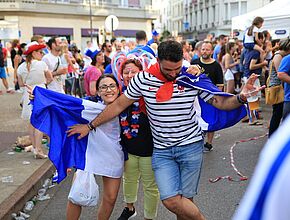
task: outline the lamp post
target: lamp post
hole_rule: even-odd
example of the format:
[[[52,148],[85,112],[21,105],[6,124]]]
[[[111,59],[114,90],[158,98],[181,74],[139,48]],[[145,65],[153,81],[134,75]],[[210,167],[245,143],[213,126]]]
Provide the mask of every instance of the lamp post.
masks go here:
[[[89,9],[90,23],[90,34],[91,42],[93,42],[93,34],[92,19],[92,11],[91,0],[89,0],[89,7],[90,11]]]

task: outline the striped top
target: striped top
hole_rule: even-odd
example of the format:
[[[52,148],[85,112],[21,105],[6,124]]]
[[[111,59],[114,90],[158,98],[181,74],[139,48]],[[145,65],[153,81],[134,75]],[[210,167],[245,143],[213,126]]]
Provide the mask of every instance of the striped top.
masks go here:
[[[174,88],[171,100],[163,102],[156,102],[156,94],[158,90],[164,83],[148,72],[141,72],[136,74],[134,78],[130,80],[130,83],[125,92],[126,97],[130,99],[139,99],[142,95],[144,98],[153,136],[154,146],[156,148],[162,149],[174,146],[181,146],[196,142],[202,139],[203,135],[201,127],[199,126],[194,107],[194,99],[198,96],[205,101],[209,100],[213,95],[207,92],[195,89],[196,88],[185,88],[174,83]]]

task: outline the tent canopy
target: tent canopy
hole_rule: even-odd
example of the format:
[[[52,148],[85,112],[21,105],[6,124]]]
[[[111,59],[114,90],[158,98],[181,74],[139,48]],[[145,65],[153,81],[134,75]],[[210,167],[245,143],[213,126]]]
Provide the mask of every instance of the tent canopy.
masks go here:
[[[257,16],[264,18],[264,23],[262,29],[264,30],[268,30],[273,33],[272,34],[272,36],[276,29],[277,30],[285,30],[289,36],[290,24],[290,0],[274,0],[274,1],[268,4],[263,7],[258,9],[239,16],[236,16],[232,18],[232,30],[244,31],[244,30],[250,26],[254,18]]]

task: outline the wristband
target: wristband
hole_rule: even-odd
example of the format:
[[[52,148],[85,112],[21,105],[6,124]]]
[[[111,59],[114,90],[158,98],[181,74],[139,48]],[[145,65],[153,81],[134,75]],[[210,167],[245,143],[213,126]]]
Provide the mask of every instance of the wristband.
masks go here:
[[[242,99],[241,95],[240,94],[236,95],[237,99],[237,101],[241,104],[247,104],[247,102],[248,104],[247,99]]]
[[[90,131],[91,130],[95,130],[95,128],[92,123],[92,122],[88,123],[87,125]]]

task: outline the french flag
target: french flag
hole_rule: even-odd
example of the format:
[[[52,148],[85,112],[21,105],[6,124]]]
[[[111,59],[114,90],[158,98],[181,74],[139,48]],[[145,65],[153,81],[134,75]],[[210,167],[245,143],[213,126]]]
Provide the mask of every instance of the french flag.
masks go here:
[[[31,124],[36,128],[46,134],[50,137],[49,150],[48,156],[58,171],[58,182],[61,182],[66,176],[67,168],[73,167],[90,172],[95,174],[109,176],[117,178],[121,177],[123,170],[123,153],[119,141],[120,128],[118,117],[98,127],[95,131],[91,131],[87,136],[79,140],[77,138],[77,134],[67,138],[67,133],[68,127],[77,124],[87,124],[97,116],[106,107],[101,103],[77,98],[38,87],[34,87],[33,93],[35,98],[30,102],[33,106],[31,120]],[[115,163],[110,162],[115,159]]]
[[[273,134],[264,147],[261,153],[251,181],[238,209],[232,220],[290,220],[290,191],[289,189],[290,183],[290,117],[289,116],[281,125],[277,131]]]
[[[210,104],[207,103],[200,98],[197,98],[194,104],[198,119],[200,125],[204,131],[215,131],[227,128],[232,126],[239,122],[243,118],[247,115],[246,107],[243,105],[235,109],[226,111],[227,110],[221,110],[216,108]],[[201,74],[201,75],[197,77],[191,74],[186,73],[186,68],[183,67],[180,76],[176,80],[178,85],[186,87],[195,88],[200,90],[205,91],[214,95],[226,96],[228,97],[233,95],[228,93],[223,92],[213,84],[209,78],[205,74]]]

